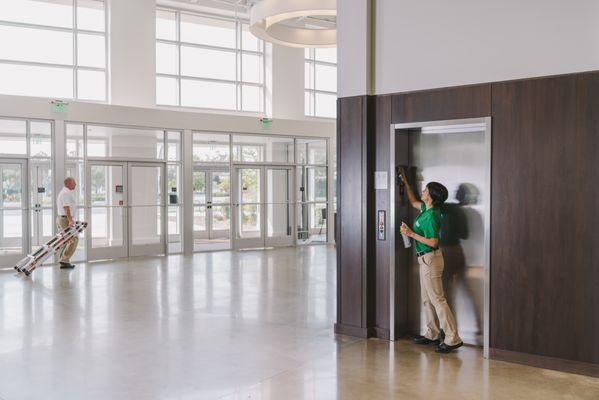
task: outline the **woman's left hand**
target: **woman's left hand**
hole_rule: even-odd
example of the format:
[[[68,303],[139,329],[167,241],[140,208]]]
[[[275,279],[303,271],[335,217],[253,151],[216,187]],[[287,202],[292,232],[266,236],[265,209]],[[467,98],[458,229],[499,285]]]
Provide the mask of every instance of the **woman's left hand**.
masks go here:
[[[412,229],[404,222],[402,222],[400,229],[401,234],[403,234],[409,237],[412,237],[413,233]]]

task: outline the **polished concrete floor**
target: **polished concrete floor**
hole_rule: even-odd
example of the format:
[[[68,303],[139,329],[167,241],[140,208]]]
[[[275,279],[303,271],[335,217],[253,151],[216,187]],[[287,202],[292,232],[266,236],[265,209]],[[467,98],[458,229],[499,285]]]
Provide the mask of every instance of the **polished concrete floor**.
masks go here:
[[[81,265],[71,272],[49,267],[38,269],[31,278],[17,277],[13,272],[0,272],[0,399],[86,399],[236,399],[579,399],[599,399],[599,380],[501,362],[483,360],[479,348],[466,347],[451,355],[440,356],[430,348],[418,347],[404,340],[393,344],[378,340],[362,340],[334,335],[332,329],[335,313],[335,252],[324,245],[262,251],[200,253],[193,256],[173,256]]]

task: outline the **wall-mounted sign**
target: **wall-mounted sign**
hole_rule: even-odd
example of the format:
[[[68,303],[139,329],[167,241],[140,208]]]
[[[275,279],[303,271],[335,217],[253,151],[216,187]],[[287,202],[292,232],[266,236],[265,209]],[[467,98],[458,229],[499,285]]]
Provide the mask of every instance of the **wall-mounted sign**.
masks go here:
[[[175,187],[171,187],[171,192],[177,192],[177,188]]]
[[[123,193],[123,185],[116,185],[115,190],[118,193]]]
[[[265,118],[260,118],[260,121],[263,129],[267,129],[271,128],[273,120],[272,118],[268,118],[264,117]]]
[[[386,171],[375,171],[375,190],[383,190],[388,189],[388,172]]]
[[[68,107],[69,103],[59,100],[53,100],[52,102],[51,100],[52,107],[52,111],[56,113],[65,113],[68,111]]]
[[[46,189],[45,191],[45,187],[38,187],[37,189],[37,193],[45,193]]]

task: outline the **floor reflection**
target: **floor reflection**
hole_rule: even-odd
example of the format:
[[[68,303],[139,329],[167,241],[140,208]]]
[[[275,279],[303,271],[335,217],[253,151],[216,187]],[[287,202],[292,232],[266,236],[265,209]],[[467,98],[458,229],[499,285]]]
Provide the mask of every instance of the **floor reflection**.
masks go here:
[[[331,331],[335,314],[335,256],[333,248],[324,245],[264,251],[200,253],[193,256],[174,256],[159,258],[140,258],[115,262],[99,262],[80,266],[71,272],[49,267],[39,269],[29,278],[19,277],[10,272],[0,273],[0,372],[4,378],[0,382],[0,399],[45,398],[68,399],[119,398],[216,398],[230,393],[237,387],[251,385],[290,368],[294,368],[317,356],[335,351],[336,341]]]
[[[117,399],[285,399],[405,399],[556,398],[599,398],[599,380],[504,363],[484,361],[478,348],[465,347],[455,354],[440,356],[431,348],[423,348],[404,341],[392,343],[379,340],[365,340],[333,335],[332,327],[335,316],[336,257],[333,247],[311,246],[264,251],[202,253],[189,257],[140,258],[116,262],[102,262],[79,266],[75,271],[62,271],[55,268],[40,268],[28,279],[7,272],[0,274],[0,397],[4,400],[23,399]]]

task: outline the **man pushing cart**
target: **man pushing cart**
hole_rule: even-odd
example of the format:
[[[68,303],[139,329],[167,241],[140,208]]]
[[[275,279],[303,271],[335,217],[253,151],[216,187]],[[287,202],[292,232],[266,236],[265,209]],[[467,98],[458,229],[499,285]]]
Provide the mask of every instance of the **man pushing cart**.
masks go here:
[[[57,221],[58,233],[48,242],[39,249],[18,262],[15,268],[18,271],[30,275],[32,271],[55,253],[59,254],[60,269],[71,269],[76,266],[70,263],[70,259],[76,250],[78,242],[78,236],[87,226],[87,222],[74,221],[73,214],[77,207],[76,198],[74,191],[77,185],[76,180],[72,177],[67,177],[64,181],[64,186],[57,197]]]

